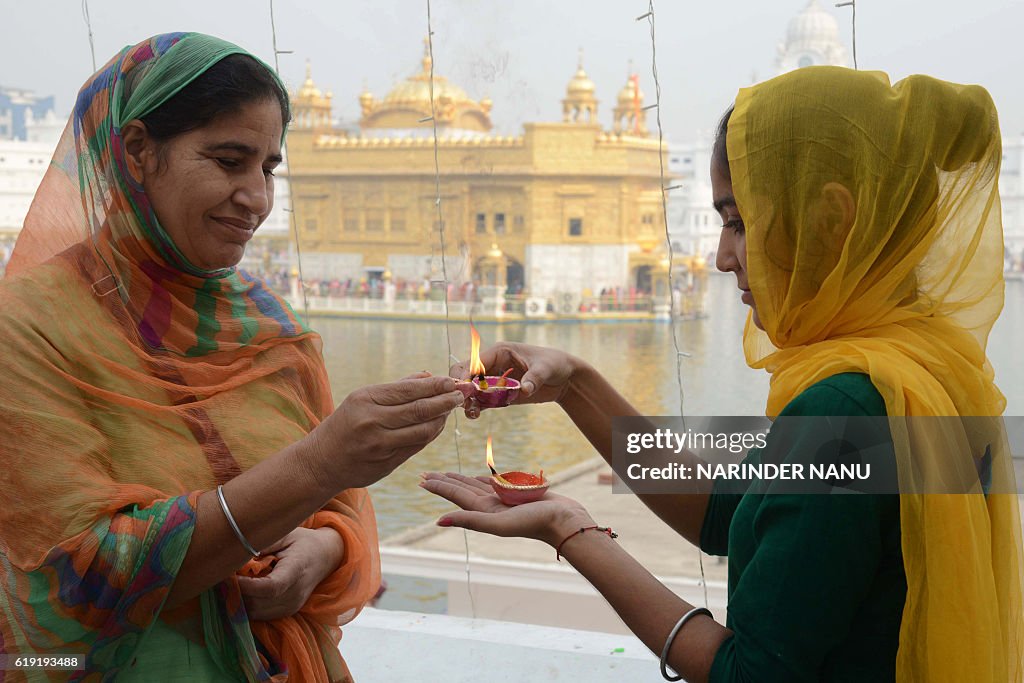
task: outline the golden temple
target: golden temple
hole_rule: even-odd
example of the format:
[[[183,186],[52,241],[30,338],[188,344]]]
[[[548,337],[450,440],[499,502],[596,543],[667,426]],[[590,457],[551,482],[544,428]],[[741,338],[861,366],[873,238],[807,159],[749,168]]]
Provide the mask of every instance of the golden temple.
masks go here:
[[[293,94],[293,123],[287,144],[295,215],[307,277],[332,278],[390,277],[418,281],[438,274],[441,219],[444,223],[448,271],[462,280],[501,286],[543,297],[583,296],[606,289],[650,288],[651,272],[665,262],[658,246],[664,244],[661,168],[668,168],[657,140],[649,136],[638,78],[631,75],[617,97],[610,128],[600,125],[596,88],[580,61],[567,86],[561,122],[525,122],[518,136],[493,134],[490,99],[473,100],[464,90],[435,72],[426,49],[419,70],[379,99],[366,90],[360,96],[359,132],[332,126],[332,96],[315,86],[308,65],[305,83]],[[435,176],[435,129],[439,185]]]

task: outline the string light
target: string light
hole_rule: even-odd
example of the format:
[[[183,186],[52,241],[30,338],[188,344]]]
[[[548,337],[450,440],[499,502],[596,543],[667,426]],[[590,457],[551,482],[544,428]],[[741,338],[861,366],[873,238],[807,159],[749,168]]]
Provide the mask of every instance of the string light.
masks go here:
[[[294,191],[290,173],[290,158],[287,153],[287,137],[282,143],[284,157],[287,161],[284,168],[284,179],[288,186],[289,208],[285,210],[289,215],[289,222],[293,232],[296,249],[296,266],[298,273],[298,286],[302,299],[305,326],[309,327],[309,308],[302,268],[301,245],[297,219],[295,210]],[[292,54],[292,50],[280,50],[277,43],[276,26],[274,15],[274,0],[269,0],[270,19],[272,32],[272,44],[274,55],[275,70],[280,80],[279,54]]]
[[[835,7],[840,8],[849,6],[852,10],[852,34],[853,54],[854,68],[858,70],[857,53],[856,22],[856,0],[850,0],[848,1],[835,4]]]
[[[426,0],[427,20],[427,44],[430,67],[429,74],[429,92],[431,115],[421,120],[422,124],[428,121],[432,123],[435,185],[435,200],[441,255],[440,254],[444,291],[445,328],[449,359],[454,357],[452,350],[451,325],[449,302],[449,281],[446,254],[446,236],[440,182],[439,147],[434,91],[434,65],[432,15],[430,0]],[[465,556],[466,587],[470,603],[472,617],[476,618],[476,608],[472,588],[468,532],[463,528],[463,537]],[[458,411],[453,411],[455,433],[453,438],[456,450],[458,473],[463,471],[458,426]]]
[[[683,368],[683,359],[691,356],[680,348],[678,337],[674,302],[674,279],[673,275],[675,255],[668,221],[667,200],[667,192],[682,186],[666,186],[663,130],[660,115],[661,89],[657,66],[654,0],[648,0],[648,13],[637,17],[637,22],[647,18],[650,29],[652,68],[652,75],[655,85],[655,102],[654,107],[658,132],[658,152],[661,193],[662,215],[669,255],[668,280],[669,314],[672,340],[676,353],[676,373],[679,395],[679,414],[684,431],[685,427]],[[702,552],[697,548],[705,608],[708,606],[709,599]]]
[[[88,0],[83,0],[82,5],[82,11],[84,20],[86,24],[90,49],[93,73],[97,72],[97,67],[94,44],[94,40],[88,3]]]

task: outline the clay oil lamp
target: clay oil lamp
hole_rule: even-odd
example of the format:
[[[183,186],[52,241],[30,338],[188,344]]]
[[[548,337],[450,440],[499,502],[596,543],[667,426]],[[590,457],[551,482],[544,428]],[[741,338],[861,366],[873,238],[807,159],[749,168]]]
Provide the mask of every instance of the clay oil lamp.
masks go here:
[[[466,398],[475,398],[481,408],[495,408],[508,406],[518,394],[520,387],[519,381],[506,376],[511,372],[511,368],[499,376],[491,376],[486,374],[486,369],[480,358],[481,339],[475,328],[471,323],[471,334],[472,340],[470,366],[471,377],[467,380],[457,380],[457,387]]]
[[[513,506],[538,500],[543,497],[549,486],[542,469],[539,475],[520,471],[510,471],[499,474],[495,468],[492,452],[492,439],[488,436],[486,453],[488,466],[492,474],[490,482],[492,487],[503,504]]]

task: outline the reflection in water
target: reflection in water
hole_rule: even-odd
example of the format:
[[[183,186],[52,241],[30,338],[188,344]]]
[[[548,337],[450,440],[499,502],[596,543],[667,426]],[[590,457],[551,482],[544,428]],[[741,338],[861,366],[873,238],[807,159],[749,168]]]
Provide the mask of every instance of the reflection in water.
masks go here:
[[[494,435],[494,455],[500,468],[553,473],[594,455],[593,449],[556,405],[515,407],[485,413],[477,422],[454,416],[438,440],[373,489],[382,538],[435,519],[451,506],[417,487],[419,472],[430,470],[463,471],[470,474],[485,474],[484,449],[487,433]],[[649,323],[579,323],[478,325],[485,345],[504,339],[560,348],[591,362],[643,413],[651,415],[679,415],[679,393],[675,375],[675,353],[669,324]],[[731,276],[711,276],[707,320],[678,322],[679,347],[692,355],[682,361],[685,413],[693,415],[763,415],[769,376],[747,368],[742,356],[741,334],[746,312]],[[312,324],[324,338],[324,353],[336,402],[360,386],[393,380],[419,370],[448,372],[448,345],[444,323],[373,320],[317,319]],[[1024,415],[1024,370],[1016,348],[1024,334],[1024,281],[1008,282],[1005,310],[990,339],[989,349],[999,386],[1008,396],[1007,414]],[[451,324],[452,353],[461,359],[469,355],[469,329],[466,323]]]

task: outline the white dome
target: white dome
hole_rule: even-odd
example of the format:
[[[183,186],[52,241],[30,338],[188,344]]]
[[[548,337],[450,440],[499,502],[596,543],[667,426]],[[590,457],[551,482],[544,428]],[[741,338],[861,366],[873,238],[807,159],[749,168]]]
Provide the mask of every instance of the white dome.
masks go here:
[[[822,8],[817,0],[811,0],[807,7],[798,15],[790,21],[787,33],[787,43],[792,46],[803,44],[808,45],[839,42],[839,29],[837,20]]]
[[[814,65],[850,66],[847,50],[840,36],[840,29],[838,20],[821,6],[818,0],[811,0],[804,10],[789,22],[785,41],[779,44],[776,65],[779,73],[784,73],[797,68]]]

